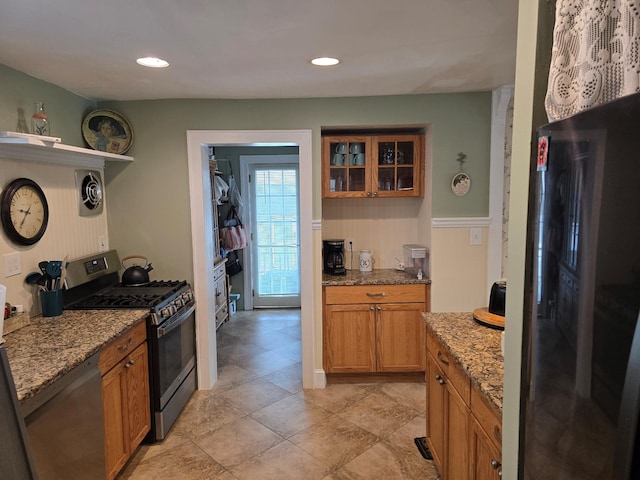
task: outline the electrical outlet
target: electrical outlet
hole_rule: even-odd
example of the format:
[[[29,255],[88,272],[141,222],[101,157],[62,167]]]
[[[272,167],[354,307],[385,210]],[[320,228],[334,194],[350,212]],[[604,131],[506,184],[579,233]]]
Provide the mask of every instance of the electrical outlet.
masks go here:
[[[99,236],[98,243],[99,252],[103,252],[106,250],[106,246],[105,237],[103,236]]]
[[[21,263],[20,256],[19,252],[13,252],[15,253],[4,254],[5,272],[6,277],[17,275],[22,272],[21,267]]]
[[[470,228],[470,245],[482,245],[482,229],[480,228]]]
[[[350,252],[355,251],[355,243],[353,239],[346,239],[345,242],[345,250],[346,252]]]

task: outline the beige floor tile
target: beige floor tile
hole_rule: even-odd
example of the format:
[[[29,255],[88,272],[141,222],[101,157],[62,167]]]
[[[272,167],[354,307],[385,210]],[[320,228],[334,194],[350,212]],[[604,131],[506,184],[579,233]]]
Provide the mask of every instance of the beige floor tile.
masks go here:
[[[356,385],[350,384],[330,384],[324,389],[305,389],[297,395],[302,398],[333,413],[339,412],[358,402],[368,395],[368,391]]]
[[[338,413],[340,417],[353,423],[378,436],[383,437],[389,435],[414,418],[418,413],[417,411],[401,404],[381,393],[371,393],[363,399]]]
[[[422,412],[426,411],[426,383],[385,383],[380,385],[379,391],[385,394],[401,404]]]
[[[246,412],[232,405],[218,394],[207,391],[196,391],[193,395],[183,411],[178,418],[172,429],[180,432],[191,439],[194,439],[217,429],[233,421],[246,415]]]
[[[423,413],[415,417],[400,428],[387,437],[387,441],[396,445],[412,453],[419,452],[414,441],[415,438],[424,437],[426,434],[426,416],[424,412]]]
[[[249,417],[244,417],[224,426],[212,433],[198,438],[198,446],[213,459],[228,469],[239,464],[280,443],[284,440],[281,436]]]
[[[280,435],[286,438],[307,428],[325,419],[331,414],[325,410],[311,404],[295,396],[291,396],[255,412],[251,416],[256,420]]]
[[[263,376],[267,374],[294,364],[300,361],[299,359],[292,359],[291,357],[279,354],[272,351],[268,351],[260,354],[254,354],[253,356],[239,360],[236,363],[243,368],[259,376]]]
[[[218,377],[216,382],[212,391],[218,393],[224,391],[242,384],[257,378],[257,375],[242,368],[234,364],[229,364],[218,367]]]
[[[316,459],[291,443],[285,441],[240,465],[230,470],[238,480],[320,480],[326,476],[328,468]]]
[[[335,415],[332,416],[290,437],[289,441],[298,446],[325,464],[333,468],[338,467],[347,463],[377,442],[379,438],[363,429]]]
[[[204,479],[217,480],[229,480],[233,478],[222,466],[213,460],[193,443],[187,442],[163,453],[162,457],[155,457],[146,459],[138,463],[131,463],[124,469],[119,478],[130,480],[173,479],[188,480],[200,480]]]
[[[429,480],[438,480],[438,475],[432,463],[422,458],[417,449],[413,452],[409,452],[386,441],[381,441],[334,473],[336,480],[384,480],[397,479],[410,480],[414,479]]]
[[[238,409],[246,413],[251,413],[266,407],[291,395],[291,393],[263,379],[258,378],[218,394],[218,398]]]
[[[302,363],[296,363],[292,365],[265,375],[263,378],[293,394],[299,393],[303,390],[302,385]]]

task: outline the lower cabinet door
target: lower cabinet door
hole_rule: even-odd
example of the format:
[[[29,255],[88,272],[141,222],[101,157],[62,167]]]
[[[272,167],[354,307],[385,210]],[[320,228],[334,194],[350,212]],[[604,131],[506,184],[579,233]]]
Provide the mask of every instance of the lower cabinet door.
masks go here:
[[[138,347],[129,357],[129,361],[125,365],[127,382],[126,399],[126,403],[128,412],[129,440],[129,448],[131,453],[135,450],[142,441],[150,429],[150,406],[148,356],[147,351],[147,343],[145,342]]]
[[[148,370],[147,344],[144,342],[117,364],[102,377],[103,408],[105,441],[105,455],[107,478],[111,479],[115,478],[150,429],[150,408]]]
[[[498,450],[489,438],[485,432],[475,420],[471,420],[471,426],[470,449],[470,480],[499,480],[501,477],[501,456]]]
[[[377,372],[420,372],[425,371],[425,332],[424,323],[421,317],[421,312],[425,310],[424,303],[403,303],[399,304],[380,304],[375,306],[376,312]]]
[[[126,373],[121,362],[115,366],[103,376],[102,381],[103,408],[104,422],[106,471],[108,479],[113,479],[125,464],[129,457],[128,420],[128,415],[124,401],[126,388]]]
[[[447,446],[446,451],[446,478],[452,480],[467,480],[469,477],[469,446],[468,448],[469,434],[470,410],[458,393],[449,382],[447,383],[446,420],[447,418],[446,442]]]
[[[441,475],[445,479],[444,463],[443,463],[445,451],[445,406],[447,393],[444,381],[444,375],[431,356],[427,354],[426,367],[426,376],[427,398],[426,421],[427,443],[436,465]]]
[[[373,306],[360,304],[358,305],[327,305],[325,311],[323,334],[324,368],[327,373],[375,372],[376,365],[375,360],[375,323]]]

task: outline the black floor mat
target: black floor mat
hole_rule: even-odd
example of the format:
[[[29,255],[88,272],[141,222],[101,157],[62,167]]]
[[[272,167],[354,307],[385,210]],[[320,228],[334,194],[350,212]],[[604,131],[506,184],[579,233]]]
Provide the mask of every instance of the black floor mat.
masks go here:
[[[428,460],[433,460],[433,457],[426,443],[426,437],[418,437],[414,439],[414,441],[418,449],[423,457],[424,458]]]

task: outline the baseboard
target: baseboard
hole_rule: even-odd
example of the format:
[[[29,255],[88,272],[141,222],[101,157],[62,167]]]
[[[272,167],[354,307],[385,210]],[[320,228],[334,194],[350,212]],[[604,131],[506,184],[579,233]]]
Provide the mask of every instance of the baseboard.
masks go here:
[[[313,382],[313,388],[316,389],[322,389],[326,388],[327,382],[326,374],[325,373],[323,369],[315,369],[314,371]]]

